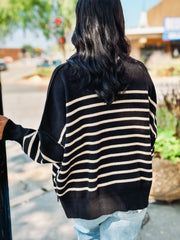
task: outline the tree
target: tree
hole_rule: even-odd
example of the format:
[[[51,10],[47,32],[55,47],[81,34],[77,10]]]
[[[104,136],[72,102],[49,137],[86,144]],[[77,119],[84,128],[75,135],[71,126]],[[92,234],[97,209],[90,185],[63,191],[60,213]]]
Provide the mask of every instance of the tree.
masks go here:
[[[74,27],[75,21],[75,9],[77,2],[77,0],[65,0],[67,1],[58,0],[59,4],[59,9],[60,13],[65,20],[66,24],[66,28],[68,29],[72,29]]]
[[[32,56],[41,54],[43,51],[41,48],[35,48],[30,45],[24,45],[22,48],[23,55],[24,54],[28,53],[32,55]]]
[[[71,29],[74,24],[75,20],[75,7],[78,0],[67,0],[63,1],[59,0],[56,1],[52,0],[1,0],[0,3],[0,39],[11,33],[18,28],[29,29],[34,32],[41,30],[46,37],[50,37],[51,31],[49,22],[57,15],[61,15],[64,19],[65,23],[64,28]],[[53,8],[57,5],[57,9]]]

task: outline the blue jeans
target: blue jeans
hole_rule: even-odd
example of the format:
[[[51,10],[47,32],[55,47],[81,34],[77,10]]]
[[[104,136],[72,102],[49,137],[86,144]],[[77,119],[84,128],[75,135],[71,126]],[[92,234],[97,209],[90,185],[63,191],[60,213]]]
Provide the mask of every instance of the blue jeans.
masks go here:
[[[146,213],[147,209],[142,209],[144,210],[137,210],[133,211],[123,212],[118,211],[110,215],[105,215],[93,220],[75,219],[73,219],[76,223],[74,228],[77,232],[78,236],[78,240],[136,240],[138,235],[141,228],[142,222]]]

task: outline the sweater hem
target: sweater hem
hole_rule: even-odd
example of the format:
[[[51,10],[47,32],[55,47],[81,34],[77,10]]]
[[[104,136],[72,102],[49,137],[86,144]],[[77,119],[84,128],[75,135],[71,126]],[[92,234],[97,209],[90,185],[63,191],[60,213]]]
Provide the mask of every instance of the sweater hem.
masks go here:
[[[106,215],[111,214],[117,211],[124,211],[137,210],[147,208],[149,196],[150,188],[145,188],[141,189],[135,189],[130,192],[119,193],[113,194],[112,195],[105,192],[99,195],[92,201],[92,199],[88,201],[87,197],[81,198],[75,197],[72,199],[60,199],[60,201],[63,207],[66,214],[67,218],[79,218],[89,220],[95,219],[103,215]]]

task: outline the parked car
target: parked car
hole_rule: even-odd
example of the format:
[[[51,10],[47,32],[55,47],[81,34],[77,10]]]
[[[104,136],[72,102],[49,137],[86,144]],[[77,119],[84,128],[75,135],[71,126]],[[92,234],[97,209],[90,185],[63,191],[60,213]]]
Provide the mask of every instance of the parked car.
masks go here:
[[[53,66],[57,67],[57,66],[61,65],[61,61],[59,60],[53,60],[52,62]]]
[[[59,60],[55,60],[51,61],[47,60],[45,60],[40,64],[36,66],[39,67],[53,67],[51,66],[55,67],[54,66],[56,67],[60,65],[61,63],[61,61]]]
[[[7,69],[7,64],[3,61],[5,60],[0,60],[0,71],[6,71]]]
[[[49,60],[45,60],[40,64],[36,66],[39,67],[50,67],[52,65],[47,61]]]

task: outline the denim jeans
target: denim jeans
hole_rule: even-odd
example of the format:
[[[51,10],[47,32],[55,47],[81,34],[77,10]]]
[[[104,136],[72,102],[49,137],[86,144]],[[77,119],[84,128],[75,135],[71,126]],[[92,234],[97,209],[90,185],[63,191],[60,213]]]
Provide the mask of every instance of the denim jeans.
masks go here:
[[[96,219],[92,220],[77,219],[73,219],[76,223],[74,228],[77,232],[78,236],[78,240],[136,240],[138,235],[141,228],[142,222],[146,213],[147,209],[142,209],[144,210],[139,210],[123,212],[117,211],[110,215],[104,215]]]

